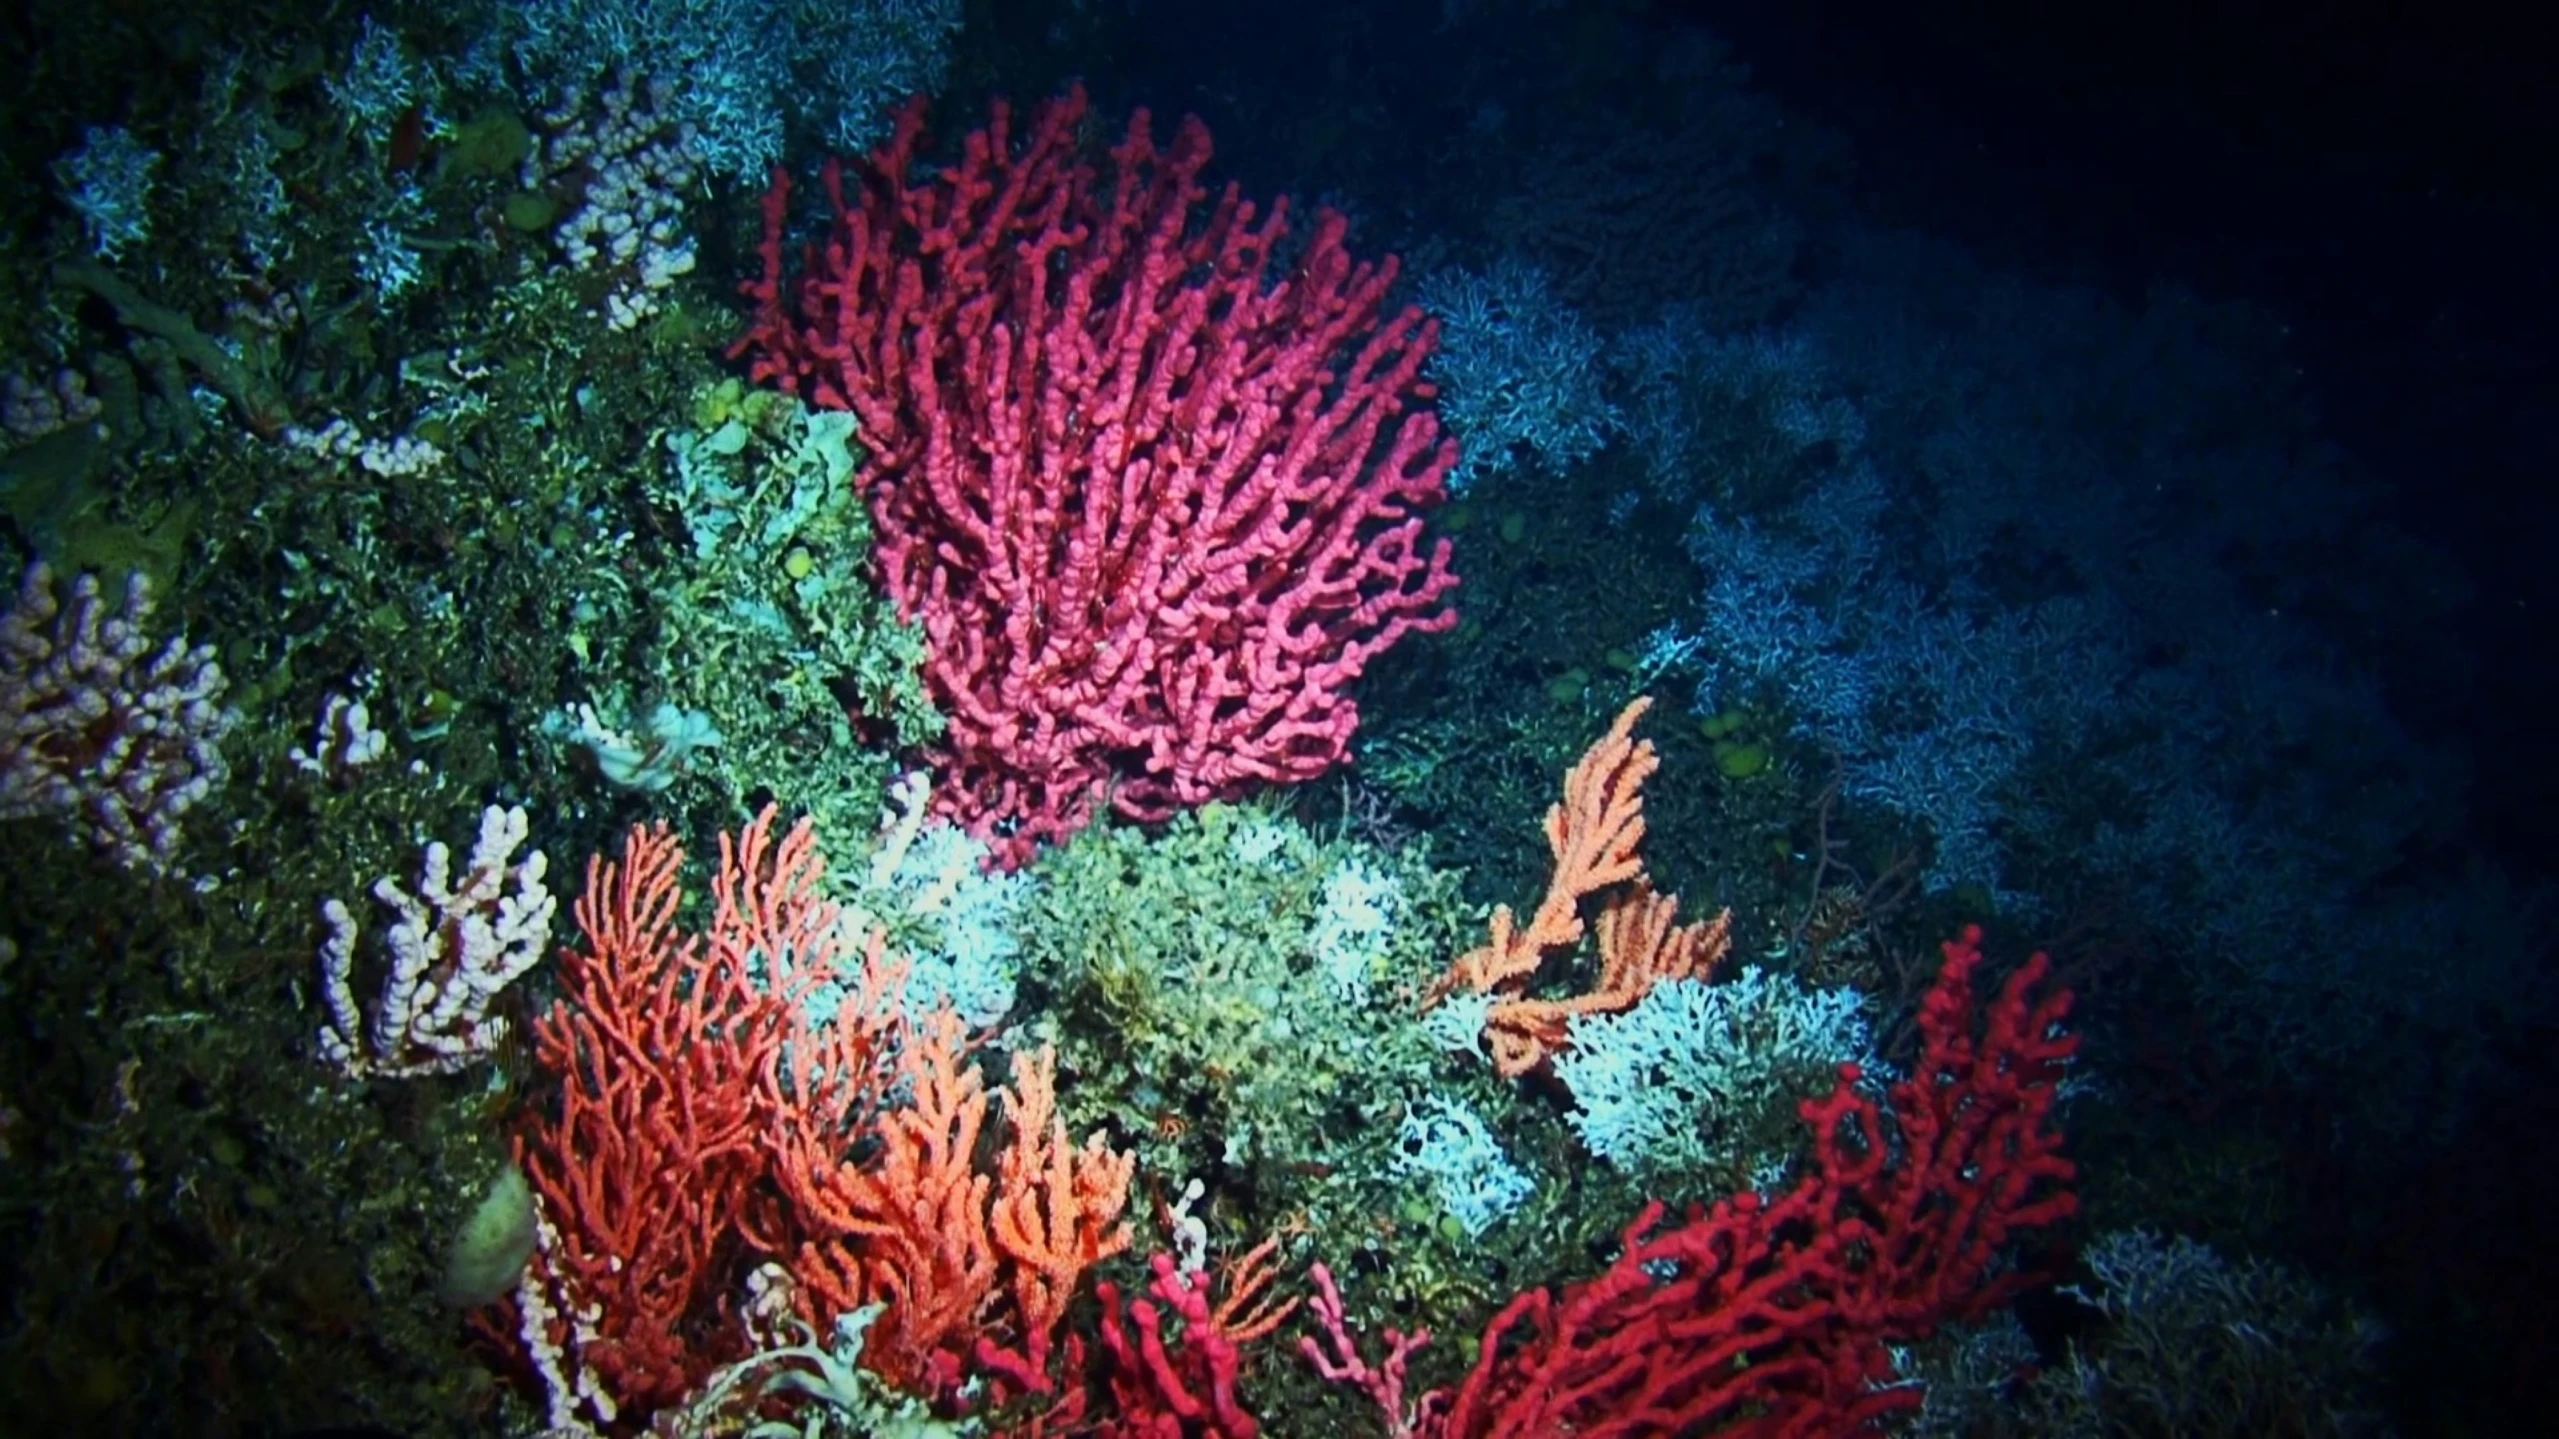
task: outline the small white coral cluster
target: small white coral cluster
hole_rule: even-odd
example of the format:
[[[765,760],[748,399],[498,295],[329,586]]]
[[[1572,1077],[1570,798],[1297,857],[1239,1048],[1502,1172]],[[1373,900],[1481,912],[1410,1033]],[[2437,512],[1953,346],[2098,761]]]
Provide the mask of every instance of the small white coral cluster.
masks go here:
[[[611,330],[629,330],[659,311],[658,294],[696,264],[695,243],[684,231],[685,193],[701,184],[704,150],[694,126],[669,121],[671,87],[661,78],[642,83],[626,71],[602,94],[598,116],[564,111],[543,117],[547,135],[537,155],[526,162],[523,184],[537,190],[556,177],[582,172],[586,182],[580,205],[561,224],[555,234],[569,263],[577,269],[617,271],[616,283],[603,299],[603,313]]]
[[[126,249],[147,241],[150,231],[150,199],[162,157],[121,125],[87,128],[83,144],[54,161],[53,171],[67,205],[81,217],[95,255],[108,260],[118,259]]]
[[[898,939],[909,969],[899,1003],[912,1024],[939,1007],[951,1007],[971,1028],[991,1028],[1013,1009],[1021,961],[1014,924],[1033,887],[1030,876],[990,870],[985,844],[944,820],[929,817],[929,780],[917,771],[895,781],[863,887],[847,913],[857,929],[888,928]],[[808,1001],[814,1011],[837,998],[824,989]]]
[[[1357,857],[1340,861],[1327,875],[1309,945],[1334,997],[1347,1004],[1362,1005],[1369,1002],[1373,972],[1384,962],[1403,899],[1401,885],[1392,874],[1383,873]]]
[[[238,717],[218,703],[226,682],[210,646],[189,646],[182,635],[155,646],[149,634],[150,599],[147,581],[138,573],[127,583],[121,606],[108,601],[95,574],[82,573],[71,585],[67,604],[57,600],[51,570],[39,560],[26,571],[17,601],[0,624],[0,820],[54,814],[81,838],[126,867],[164,873],[172,866],[183,815],[216,789],[228,774],[218,746]]]
[[[352,421],[339,416],[316,431],[288,425],[279,437],[286,445],[324,460],[352,460],[362,469],[378,477],[391,478],[421,474],[438,466],[446,456],[431,441],[408,435],[386,438],[365,435]]]
[[[506,1019],[488,1012],[498,994],[535,964],[547,946],[557,902],[545,888],[546,856],[538,850],[513,858],[530,831],[524,809],[489,806],[460,885],[452,883],[450,849],[439,841],[427,846],[415,894],[387,875],[374,885],[374,896],[397,916],[384,942],[391,964],[368,1026],[352,991],[360,928],[346,906],[332,898],[322,907],[329,934],[322,951],[323,996],[331,1021],[318,1037],[322,1057],[350,1077],[405,1077],[452,1072],[494,1052],[507,1033]]]
[[[1624,421],[1606,391],[1601,338],[1554,291],[1542,270],[1515,260],[1503,260],[1484,276],[1449,268],[1423,278],[1418,299],[1443,322],[1442,341],[1431,357],[1427,374],[1440,388],[1437,408],[1442,421],[1463,443],[1463,457],[1446,481],[1451,495],[1461,495],[1485,475],[1530,463],[1559,475],[1599,452]]]
[[[355,772],[383,759],[389,752],[389,736],[372,724],[366,700],[332,691],[325,695],[311,745],[294,747],[287,756],[299,771],[335,784],[350,781]]]
[[[101,401],[87,392],[85,376],[66,366],[57,370],[49,380],[32,380],[18,373],[0,374],[0,430],[9,441],[27,442],[64,428],[94,420],[102,411]]]

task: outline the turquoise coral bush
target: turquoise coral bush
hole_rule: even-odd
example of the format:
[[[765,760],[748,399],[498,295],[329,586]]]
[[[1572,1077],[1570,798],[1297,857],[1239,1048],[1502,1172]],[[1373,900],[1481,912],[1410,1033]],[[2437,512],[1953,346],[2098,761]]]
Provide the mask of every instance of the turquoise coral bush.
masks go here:
[[[1863,996],[1850,988],[1819,989],[1788,976],[1748,967],[1726,981],[1674,980],[1662,983],[1622,1014],[1575,1015],[1568,1023],[1570,1046],[1555,1062],[1555,1073],[1574,1097],[1569,1121],[1593,1154],[1626,1171],[1646,1175],[1682,1172],[1725,1190],[1767,1181],[1798,1140],[1797,1103],[1828,1091],[1842,1062],[1871,1063]]]

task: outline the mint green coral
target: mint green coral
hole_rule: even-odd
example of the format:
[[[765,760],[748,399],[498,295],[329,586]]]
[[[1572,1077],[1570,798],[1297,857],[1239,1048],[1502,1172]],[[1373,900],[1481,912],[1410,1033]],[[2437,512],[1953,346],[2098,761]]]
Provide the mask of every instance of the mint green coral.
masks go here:
[[[1060,1112],[1071,1134],[1106,1128],[1167,1200],[1200,1179],[1211,1250],[1247,1246],[1277,1232],[1325,1234],[1330,1252],[1356,1255],[1402,1323],[1476,1330],[1499,1302],[1488,1274],[1550,1272],[1606,1227],[1583,1216],[1622,1214],[1637,1201],[1624,1177],[1599,1164],[1560,1174],[1553,1158],[1571,1153],[1571,1134],[1544,1103],[1526,1103],[1473,1052],[1451,1055],[1420,1018],[1418,990],[1482,935],[1484,918],[1421,842],[1389,850],[1313,832],[1269,805],[1210,805],[1149,829],[1105,820],[1040,858],[1019,919],[1022,991],[1039,999],[1021,1042],[1057,1044]]]
[[[856,481],[862,458],[850,413],[811,410],[789,395],[750,389],[729,378],[698,391],[688,422],[663,434],[664,463],[647,484],[648,499],[679,526],[678,549],[647,598],[655,636],[635,672],[606,672],[591,683],[593,705],[602,713],[651,714],[670,707],[719,743],[693,749],[670,782],[678,803],[711,809],[721,825],[773,795],[805,808],[838,852],[857,853],[876,823],[888,767],[883,750],[928,741],[941,727],[921,684],[921,630],[900,620],[864,576],[872,547],[872,527]]]
[[[1155,833],[1120,825],[1096,825],[1039,862],[1037,891],[1023,910],[1024,979],[1054,994],[1062,1062],[1085,1080],[1061,1099],[1077,1132],[1105,1123],[1133,1139],[1143,1165],[1172,1179],[1225,1167],[1257,1167],[1275,1189],[1305,1188],[1291,1166],[1346,1170],[1363,1145],[1380,1176],[1392,1163],[1387,1137],[1409,1094],[1428,1087],[1435,1051],[1411,1020],[1410,986],[1454,950],[1459,909],[1452,880],[1414,857],[1318,840],[1292,821],[1255,807],[1218,804],[1182,814]],[[1347,866],[1400,893],[1393,923],[1360,934],[1361,987],[1341,985],[1318,950],[1342,938],[1324,923],[1326,889]]]
[[[821,1343],[813,1327],[795,1315],[783,1313],[768,1346],[712,1374],[698,1395],[675,1414],[659,1416],[658,1432],[685,1435],[739,1434],[746,1439],[967,1439],[982,1432],[982,1425],[970,1418],[946,1419],[935,1416],[921,1400],[896,1392],[859,1363],[869,1330],[883,1307],[872,1303],[839,1316],[831,1342]],[[771,1417],[777,1407],[788,1411],[785,1418]]]

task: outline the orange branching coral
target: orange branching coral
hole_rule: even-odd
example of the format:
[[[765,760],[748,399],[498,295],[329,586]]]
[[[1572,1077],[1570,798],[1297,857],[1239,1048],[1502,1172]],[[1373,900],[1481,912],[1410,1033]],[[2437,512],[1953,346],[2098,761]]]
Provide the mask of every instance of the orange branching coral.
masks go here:
[[[1543,826],[1556,863],[1549,890],[1524,931],[1507,904],[1494,908],[1489,943],[1460,957],[1423,992],[1426,1007],[1462,989],[1497,996],[1485,1019],[1484,1037],[1498,1071],[1512,1078],[1540,1069],[1564,1043],[1570,1015],[1625,1011],[1662,980],[1703,976],[1720,961],[1729,948],[1729,910],[1708,921],[1680,927],[1677,898],[1653,891],[1639,853],[1645,833],[1641,788],[1661,763],[1652,741],[1632,738],[1633,726],[1651,707],[1647,696],[1629,703],[1565,777],[1563,801],[1548,809]],[[1610,890],[1597,922],[1600,984],[1586,994],[1531,999],[1527,988],[1549,955],[1578,944],[1587,932],[1579,910],[1583,900]]]
[[[790,1262],[795,1300],[823,1333],[858,1306],[880,1304],[862,1362],[893,1384],[945,1398],[959,1385],[972,1341],[1013,1361],[990,1371],[1046,1393],[1054,1335],[1085,1272],[1130,1243],[1123,1212],[1134,1161],[1096,1136],[1074,1146],[1056,1113],[1052,1052],[1017,1054],[1002,1103],[1011,1131],[980,1168],[991,1098],[971,1035],[949,1010],[910,1025],[899,1004],[907,972],[875,930],[863,938],[820,890],[824,864],[806,820],[776,841],[770,807],[720,850],[709,929],[689,934],[677,921],[683,851],[663,828],[633,829],[618,861],[596,860],[576,913],[586,941],[561,956],[563,999],[534,1026],[535,1059],[559,1084],[557,1109],[531,1117],[516,1153],[540,1200],[541,1240],[511,1317],[492,1316],[490,1333],[517,1332],[550,1393],[554,1425],[632,1424],[685,1398],[715,1369],[746,1354],[749,1338],[731,1302],[750,1262],[766,1255]],[[823,1024],[805,1003],[822,984],[840,992]]]
[[[868,1130],[843,1111],[860,1083],[822,1083],[798,1105],[779,1110],[777,1174],[796,1211],[804,1237],[791,1267],[821,1323],[870,1303],[884,1306],[865,1343],[864,1363],[892,1384],[913,1389],[955,1380],[960,1339],[977,1325],[994,1292],[999,1265],[984,1221],[993,1181],[972,1164],[989,1100],[956,1018],[945,1011],[907,1037],[896,1066],[910,1087],[903,1103],[879,1109]],[[848,1094],[846,1104],[811,1103],[829,1091]],[[802,1037],[823,1049],[829,1037],[804,1028]]]
[[[1005,1096],[1011,1135],[994,1174],[976,1165],[990,1100],[963,1023],[946,1008],[907,1033],[892,1062],[903,1093],[893,1106],[876,1102],[890,1085],[841,1082],[869,1056],[838,1049],[839,1025],[802,1033],[818,1083],[789,1082],[801,1094],[845,1093],[838,1103],[778,1107],[778,1173],[805,1236],[793,1260],[803,1299],[821,1324],[869,1303],[884,1306],[865,1344],[864,1364],[896,1386],[941,1395],[957,1387],[969,1358],[986,1362],[987,1341],[972,1356],[967,1341],[993,1331],[1017,1336],[1005,1374],[1043,1388],[1051,1340],[1083,1273],[1130,1242],[1121,1223],[1134,1156],[1110,1151],[1098,1133],[1080,1147],[1070,1143],[1054,1109],[1052,1051],[1019,1054]],[[999,1302],[1008,1290],[1015,1302],[1007,1315]]]
[[[1567,1021],[1574,1014],[1617,1013],[1632,1007],[1656,984],[1666,979],[1699,977],[1711,971],[1728,950],[1730,913],[1725,911],[1709,922],[1677,926],[1677,897],[1659,895],[1640,879],[1634,888],[1606,902],[1596,927],[1601,968],[1598,986],[1586,993],[1550,999],[1517,997],[1498,1001],[1486,1015],[1485,1037],[1498,1071],[1510,1077],[1536,1070],[1567,1042]]]
[[[1508,905],[1497,905],[1491,918],[1491,943],[1463,955],[1424,992],[1428,1004],[1462,988],[1491,993],[1526,984],[1549,952],[1579,943],[1585,932],[1577,907],[1583,898],[1644,874],[1639,852],[1645,829],[1640,788],[1660,764],[1652,742],[1632,740],[1630,730],[1652,703],[1647,696],[1629,703],[1608,731],[1566,774],[1564,802],[1548,808],[1543,826],[1557,865],[1548,891],[1525,931],[1516,930],[1515,914]]]
[[[1252,1343],[1274,1332],[1297,1308],[1301,1300],[1293,1296],[1281,1300],[1267,1292],[1278,1274],[1275,1262],[1281,1237],[1272,1234],[1242,1256],[1223,1263],[1219,1268],[1225,1294],[1212,1309],[1213,1324],[1226,1338],[1239,1345]]]
[[[1134,1153],[1111,1151],[1099,1130],[1075,1147],[1055,1109],[1053,1049],[1015,1055],[1010,1088],[1004,1091],[1011,1133],[990,1218],[994,1246],[1010,1267],[1019,1348],[995,1360],[991,1341],[980,1341],[981,1361],[1021,1376],[1028,1387],[1038,1387],[1029,1376],[1046,1376],[1051,1339],[1084,1273],[1130,1245],[1129,1226],[1115,1221],[1124,1208],[1134,1168]]]
[[[575,912],[585,940],[561,954],[561,1000],[534,1025],[534,1059],[559,1085],[556,1111],[533,1114],[515,1149],[539,1199],[544,1241],[518,1295],[520,1329],[551,1386],[554,1423],[648,1411],[681,1398],[744,1339],[724,1306],[735,1279],[733,1226],[761,1248],[778,1226],[762,1183],[763,1079],[786,1046],[787,1016],[798,995],[836,970],[838,909],[817,892],[824,865],[806,820],[775,844],[769,807],[732,842],[723,835],[710,932],[686,935],[676,923],[683,849],[662,826],[631,830],[618,863],[597,857]]]

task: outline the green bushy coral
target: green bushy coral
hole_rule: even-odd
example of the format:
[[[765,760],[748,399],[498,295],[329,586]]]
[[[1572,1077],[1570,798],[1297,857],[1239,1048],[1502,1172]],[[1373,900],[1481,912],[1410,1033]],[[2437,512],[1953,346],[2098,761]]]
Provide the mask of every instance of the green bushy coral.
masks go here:
[[[1584,1239],[1561,1213],[1591,1197],[1585,1180],[1554,1182],[1573,1143],[1555,1113],[1517,1097],[1478,1056],[1449,1053],[1420,1023],[1417,987],[1481,934],[1482,914],[1459,900],[1456,878],[1416,846],[1394,851],[1319,836],[1263,807],[1212,805],[1150,831],[1100,823],[1042,859],[1021,918],[1025,1044],[1052,1038],[1060,1047],[1060,1105],[1074,1133],[1104,1126],[1139,1156],[1140,1213],[1172,1204],[1194,1178],[1206,1193],[1190,1212],[1205,1222],[1212,1254],[1234,1254],[1269,1235],[1290,1239],[1293,1262],[1320,1255],[1346,1275],[1346,1293],[1362,1319],[1472,1333],[1504,1296],[1497,1278],[1567,1264]],[[1479,1235],[1448,1210],[1404,1150],[1408,1118],[1441,1114],[1454,1102],[1485,1116],[1498,1143],[1540,1186],[1518,1209]],[[1341,891],[1391,889],[1393,923],[1345,943]],[[1291,1386],[1290,1412],[1332,1401],[1291,1366],[1271,1366],[1266,1381]],[[1433,1376],[1461,1361],[1453,1345],[1423,1359]],[[1601,1173],[1609,1215],[1633,1202]],[[1358,974],[1326,960],[1348,952],[1368,958]]]
[[[746,389],[731,378],[697,392],[690,424],[670,430],[647,496],[680,530],[659,583],[637,601],[654,609],[654,637],[630,669],[590,680],[590,701],[607,719],[669,707],[714,729],[718,739],[650,776],[688,806],[708,807],[713,824],[728,823],[767,796],[782,796],[808,810],[824,836],[847,853],[871,832],[887,772],[881,741],[912,745],[932,736],[940,724],[921,687],[921,631],[900,621],[863,576],[873,536],[854,476],[861,460],[850,413],[810,410],[788,395]]]
[[[1365,1006],[1340,999],[1314,956],[1314,936],[1325,883],[1352,846],[1323,844],[1295,825],[1258,808],[1215,805],[1182,815],[1154,835],[1126,826],[1098,826],[1040,862],[1040,890],[1025,914],[1026,972],[1051,992],[1067,1064],[1083,1071],[1072,1091],[1088,1111],[1071,1119],[1112,1124],[1134,1137],[1146,1167],[1166,1177],[1251,1168],[1275,1172],[1317,1160],[1331,1129],[1356,1129],[1396,1115],[1402,1081],[1426,1078],[1431,1053],[1405,1020],[1409,1003],[1383,984]],[[1374,853],[1366,860],[1421,898],[1387,939],[1380,969],[1408,980],[1431,969],[1450,951],[1445,882],[1418,863]]]
[[[2072,1341],[2066,1362],[2035,1370],[2033,1347],[2011,1316],[1936,1341],[1916,1361],[1931,1390],[1912,1431],[1921,1435],[2030,1435],[2050,1439],[2108,1436],[2379,1436],[2391,1432],[2377,1405],[2375,1352],[2384,1337],[2380,1327],[2284,1265],[2253,1259],[2231,1261],[2207,1245],[2142,1229],[2099,1235],[2082,1254],[2094,1283],[2065,1289],[2096,1315],[2097,1327]]]

